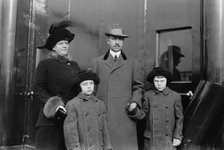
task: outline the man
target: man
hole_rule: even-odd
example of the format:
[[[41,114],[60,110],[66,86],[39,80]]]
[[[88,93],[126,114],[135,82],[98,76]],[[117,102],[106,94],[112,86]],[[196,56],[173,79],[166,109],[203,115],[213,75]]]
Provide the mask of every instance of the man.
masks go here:
[[[177,46],[173,45],[168,47],[168,51],[171,50],[172,50],[173,58],[173,63],[174,67],[173,68],[173,72],[174,80],[178,81],[181,80],[181,76],[180,72],[177,68],[178,65],[180,64],[181,60],[182,57],[186,57],[181,53],[181,48]]]
[[[135,102],[141,107],[141,101],[143,90],[143,72],[140,68],[138,63],[135,59],[128,56],[124,54],[122,48],[124,44],[124,39],[129,37],[125,34],[119,25],[115,24],[104,34],[108,37],[107,42],[110,48],[106,54],[94,59],[92,63],[93,70],[97,73],[101,81],[98,86],[97,92],[97,96],[105,103],[108,113],[108,120],[109,132],[113,148],[113,149],[118,150],[138,150],[136,127],[136,123],[128,117],[127,113],[125,108],[128,103]]]
[[[171,72],[172,72],[174,80],[175,81],[180,81],[181,79],[181,74],[180,72],[177,68],[178,65],[180,64],[181,60],[182,57],[186,57],[181,53],[181,48],[178,46],[174,45],[170,45],[169,47],[168,45],[168,48],[166,52],[164,52],[161,56],[161,67],[163,67],[167,69]]]

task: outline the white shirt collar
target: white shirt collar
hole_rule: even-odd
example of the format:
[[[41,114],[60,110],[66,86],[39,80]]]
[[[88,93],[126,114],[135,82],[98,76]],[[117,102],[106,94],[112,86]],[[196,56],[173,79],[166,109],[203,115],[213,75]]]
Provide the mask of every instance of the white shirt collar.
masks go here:
[[[110,53],[114,59],[115,54],[116,55],[118,59],[119,55],[120,57],[121,51],[115,52],[111,50],[110,49]]]

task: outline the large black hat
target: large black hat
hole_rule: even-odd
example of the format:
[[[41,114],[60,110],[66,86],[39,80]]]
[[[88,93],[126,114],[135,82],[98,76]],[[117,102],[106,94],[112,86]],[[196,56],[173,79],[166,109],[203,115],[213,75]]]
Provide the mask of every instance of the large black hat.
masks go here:
[[[168,80],[166,81],[171,82],[173,80],[173,76],[169,70],[168,72],[168,70],[161,67],[157,67],[155,68],[149,73],[147,77],[147,81],[151,82],[152,83],[153,83],[154,77],[157,76],[163,76]]]
[[[79,72],[78,73],[77,77],[74,79],[73,86],[75,86],[86,80],[93,80],[95,84],[99,84],[100,80],[98,75],[91,70],[89,69],[85,70],[83,70]]]
[[[45,48],[49,50],[53,50],[53,48],[57,43],[58,42],[62,40],[66,40],[70,43],[74,38],[75,36],[76,35],[70,32],[70,31],[66,29],[67,27],[71,26],[71,23],[67,21],[63,21],[59,23],[56,23],[52,24],[49,30],[49,37],[48,37],[46,42],[45,45],[39,47],[37,47],[41,49]]]

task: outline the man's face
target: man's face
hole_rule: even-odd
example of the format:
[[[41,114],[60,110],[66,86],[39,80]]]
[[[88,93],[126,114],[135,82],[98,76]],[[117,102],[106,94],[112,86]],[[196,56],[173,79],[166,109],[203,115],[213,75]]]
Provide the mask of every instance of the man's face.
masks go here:
[[[113,36],[109,36],[108,38],[108,42],[107,42],[110,47],[111,50],[117,52],[121,50],[124,44],[124,38]]]
[[[83,94],[87,95],[91,95],[93,93],[94,89],[94,81],[92,80],[86,80],[80,83],[80,85],[81,89]]]
[[[155,76],[154,79],[154,84],[155,88],[159,91],[163,91],[166,87],[167,83],[167,79],[163,76]]]
[[[66,40],[62,40],[58,42],[57,43],[54,47],[53,50],[55,50],[60,56],[64,56],[68,55],[69,45],[68,41]]]

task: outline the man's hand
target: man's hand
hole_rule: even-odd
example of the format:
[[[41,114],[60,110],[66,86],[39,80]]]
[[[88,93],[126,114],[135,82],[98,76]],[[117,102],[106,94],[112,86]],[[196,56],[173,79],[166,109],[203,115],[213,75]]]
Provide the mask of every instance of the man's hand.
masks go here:
[[[179,146],[181,144],[181,140],[177,139],[173,139],[173,146]]]

